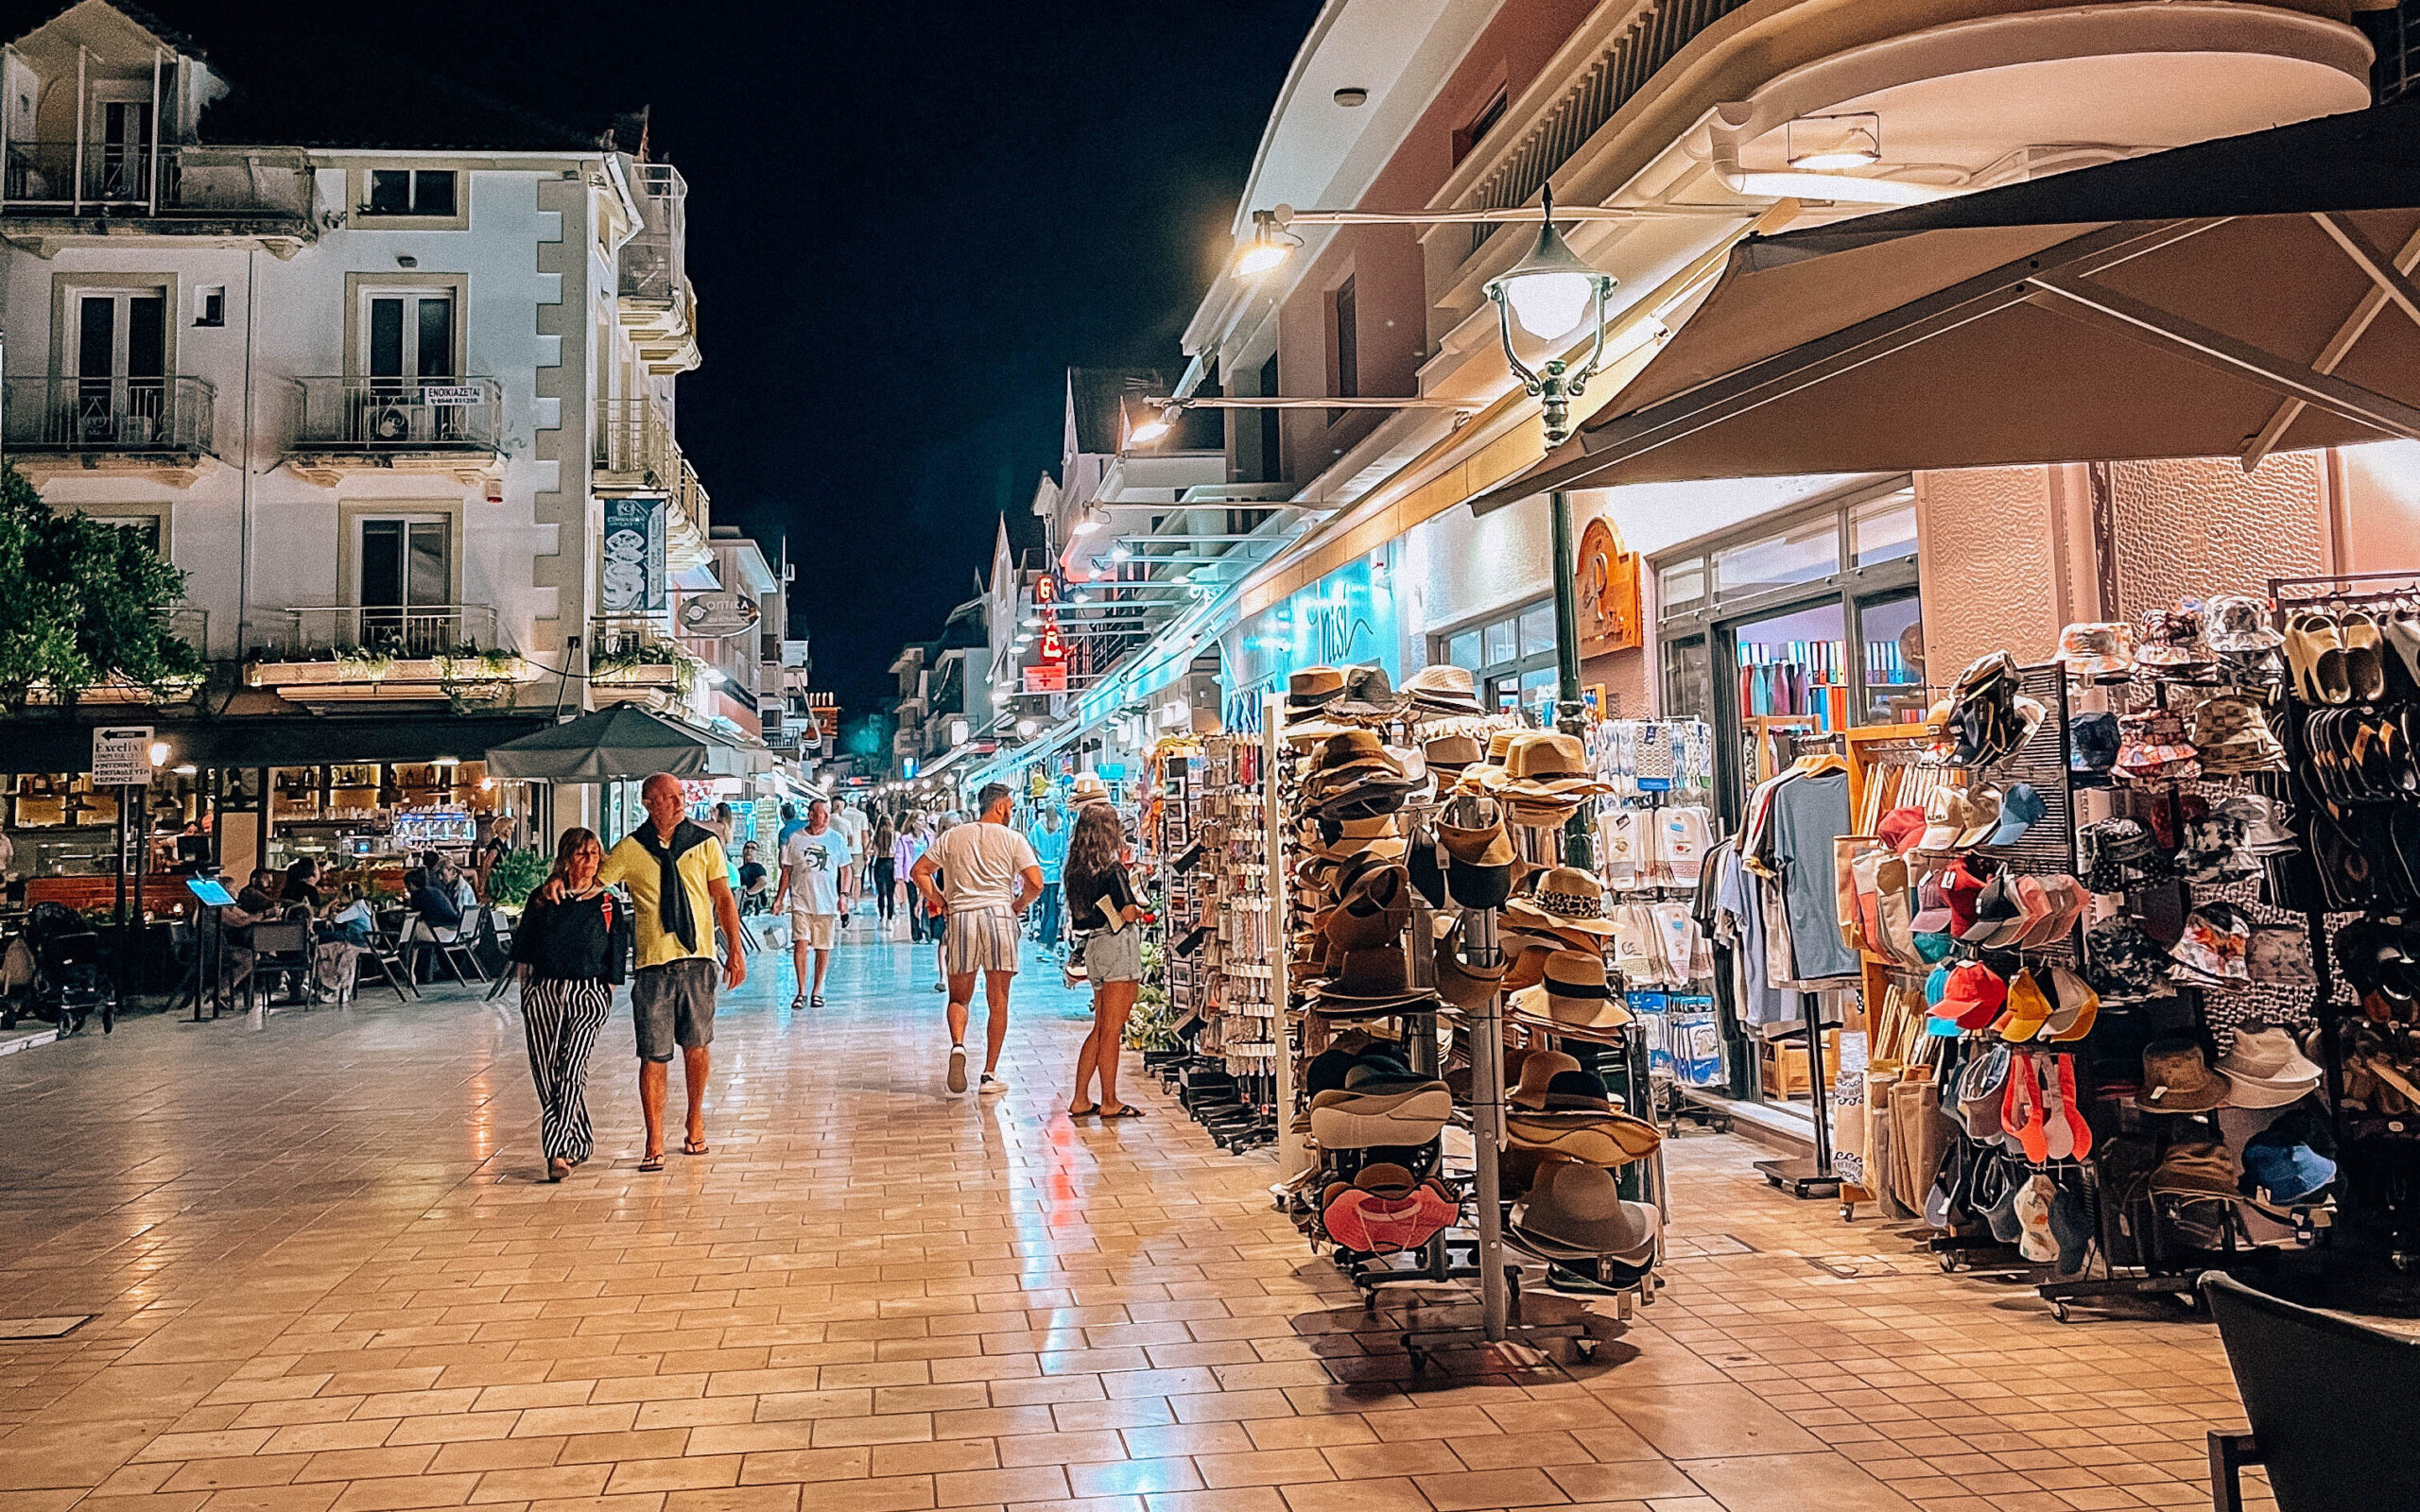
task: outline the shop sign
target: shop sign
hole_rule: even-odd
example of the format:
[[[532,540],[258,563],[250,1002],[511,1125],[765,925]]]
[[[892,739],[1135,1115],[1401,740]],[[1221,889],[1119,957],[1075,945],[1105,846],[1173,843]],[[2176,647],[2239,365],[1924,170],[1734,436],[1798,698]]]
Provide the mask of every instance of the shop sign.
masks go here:
[[[152,738],[152,727],[115,726],[95,728],[93,731],[92,779],[95,787],[135,785],[147,785],[152,778],[148,753]]]
[[[426,404],[439,407],[466,407],[477,405],[483,397],[477,386],[451,386],[423,385],[419,390],[420,399]]]
[[[1066,670],[1063,663],[1040,663],[1022,668],[1022,692],[1028,694],[1046,694],[1064,693],[1066,686]]]
[[[605,499],[602,547],[601,599],[604,611],[610,615],[655,613],[666,609],[668,603],[665,501],[654,498],[610,497]]]
[[[1608,520],[1600,517],[1590,521],[1581,536],[1575,567],[1579,626],[1579,654],[1583,660],[1642,645],[1640,568],[1638,554],[1627,550]]]
[[[733,591],[717,591],[684,595],[678,615],[681,633],[702,638],[726,638],[754,630],[761,617],[761,608],[754,595]]]

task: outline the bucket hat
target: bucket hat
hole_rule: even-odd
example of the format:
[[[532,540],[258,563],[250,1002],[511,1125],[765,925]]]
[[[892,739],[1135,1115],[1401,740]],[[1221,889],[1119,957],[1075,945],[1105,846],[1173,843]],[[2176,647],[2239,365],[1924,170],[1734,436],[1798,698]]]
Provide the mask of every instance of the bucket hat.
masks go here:
[[[1648,1205],[1624,1201],[1610,1172],[1591,1165],[1559,1162],[1541,1167],[1527,1196],[1515,1205],[1511,1223],[1523,1236],[1581,1255],[1643,1259],[1655,1244],[1655,1228]]]
[[[2198,979],[2217,983],[2249,982],[2248,958],[2251,930],[2250,919],[2232,904],[2214,899],[2196,909],[2187,918],[2179,937],[2169,952],[2185,979]]]
[[[2211,1068],[2201,1041],[2188,1039],[2167,1039],[2151,1041],[2144,1049],[2142,1085],[2134,1104],[2146,1112],[2174,1114],[2205,1112],[2225,1105],[2230,1099],[2230,1080],[2226,1074]],[[2225,1192],[2234,1191],[2230,1169]]]
[[[1533,1051],[1521,1062],[1519,1082],[1507,1093],[1507,1100],[1515,1107],[1535,1109],[1543,1108],[1547,1089],[1558,1074],[1581,1070],[1578,1059],[1566,1054],[1555,1051]]]
[[[2229,1105],[2243,1108],[2272,1108],[2289,1106],[2317,1090],[2324,1074],[2321,1067],[2303,1055],[2287,1029],[2238,1029],[2227,1053],[2216,1066],[2230,1083]]]
[[[1630,1023],[1632,1017],[1621,998],[1609,988],[1601,955],[1594,952],[1560,951],[1550,953],[1545,964],[1543,981],[1512,995],[1509,1006],[1513,1015],[1550,1028],[1565,1030],[1607,1030]]]
[[[2239,775],[2251,772],[2283,770],[2286,765],[2286,750],[2268,726],[2261,702],[2251,695],[2220,692],[2196,708],[2190,741],[2198,750],[2204,772],[2213,775]]]
[[[2238,1192],[2235,1169],[2225,1145],[2216,1140],[2185,1140],[2172,1143],[2162,1155],[2150,1179],[2153,1191],[2236,1196]]]
[[[1969,1058],[1961,1074],[1956,1090],[1957,1117],[1971,1138],[1980,1141],[1997,1138],[2003,1127],[2000,1112],[2005,1097],[2006,1083],[2012,1065],[2013,1053],[2005,1043],[1994,1042]]]
[[[2333,1159],[2279,1128],[2270,1128],[2252,1137],[2242,1145],[2243,1186],[2267,1194],[2273,1202],[2290,1205],[2308,1201],[2334,1182],[2339,1168]]]
[[[2161,995],[2166,976],[2166,957],[2158,945],[2132,919],[2121,915],[2099,920],[2086,932],[2084,977],[2107,1000],[2124,1004]]]
[[[2104,787],[2111,785],[2110,771],[2115,763],[2121,745],[2117,714],[2106,711],[2090,711],[2069,715],[2069,766],[2071,786]]]
[[[2078,622],[2062,628],[2055,658],[2074,676],[2099,676],[2125,671],[2134,663],[2132,627],[2114,622]]]
[[[1453,663],[1433,663],[1420,669],[1408,678],[1400,692],[1419,711],[1477,714],[1484,712],[1478,698],[1475,676],[1470,670]]]
[[[2246,959],[2248,979],[2255,983],[2308,987],[2316,985],[2316,970],[2310,936],[2304,931],[2290,926],[2262,925],[2252,930]]]
[[[1559,866],[1544,872],[1532,896],[1510,900],[1503,912],[1513,921],[1533,924],[1550,932],[1572,932],[1599,937],[1610,936],[1615,931],[1606,918],[1603,885],[1594,872]]]
[[[2031,783],[2021,782],[2012,785],[2000,799],[1996,824],[1989,833],[1980,843],[1993,847],[2004,847],[2014,845],[2020,841],[2032,825],[2044,817],[2047,811],[2044,801]]]
[[[2224,653],[2245,653],[2264,651],[2282,645],[2284,636],[2273,626],[2267,601],[2241,593],[2212,595],[2205,607],[2205,638],[2211,649]]]
[[[2173,610],[2145,611],[2140,620],[2136,640],[2135,660],[2138,664],[2155,668],[2178,668],[2205,665],[2215,660],[2204,636],[2204,619],[2199,608],[2182,606]]]
[[[1374,664],[1354,666],[1344,671],[1341,694],[1327,705],[1325,711],[1331,716],[1342,719],[1392,719],[1402,711],[1403,699],[1394,692],[1384,667]]]

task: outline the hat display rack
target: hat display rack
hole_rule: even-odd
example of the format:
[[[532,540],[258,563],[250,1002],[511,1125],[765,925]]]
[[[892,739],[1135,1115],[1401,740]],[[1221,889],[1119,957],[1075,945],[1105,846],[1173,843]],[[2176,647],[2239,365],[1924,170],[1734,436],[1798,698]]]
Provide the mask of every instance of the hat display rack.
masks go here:
[[[1604,1081],[1558,1054],[1565,1072],[1536,1108],[1512,1109],[1508,1094],[1502,929],[1514,926],[1507,906],[1530,907],[1519,926],[1554,941],[1532,960],[1540,1012],[1562,1028],[1616,1022],[1604,967],[1601,887],[1594,874],[1561,876],[1554,831],[1603,788],[1578,738],[1525,730],[1518,714],[1486,715],[1465,670],[1435,665],[1414,674],[1398,696],[1375,668],[1305,669],[1264,716],[1280,925],[1274,965],[1293,1045],[1279,1057],[1288,1119],[1281,1143],[1288,1176],[1276,1194],[1315,1245],[1325,1244],[1374,1307],[1382,1291],[1478,1285],[1478,1325],[1410,1330],[1402,1339],[1415,1365],[1495,1344],[1568,1339],[1585,1356],[1595,1346],[1582,1323],[1529,1324],[1518,1316],[1519,1263],[1564,1269],[1625,1317],[1651,1291],[1662,1228],[1661,1207],[1625,1195],[1617,1173],[1654,1157],[1661,1132],[1614,1107]],[[1647,1088],[1643,1041],[1634,1034],[1599,1036],[1618,1050],[1640,1046],[1624,1090],[1634,1097]],[[1502,1163],[1518,1144],[1527,1166],[1553,1169],[1516,1194]],[[1466,1177],[1443,1169],[1466,1127],[1472,1154]],[[1526,867],[1534,899],[1510,897]],[[1445,1077],[1451,1048],[1466,1062]]]
[[[1171,1004],[1178,1009],[1178,1049],[1146,1056],[1145,1062],[1221,1147],[1236,1153],[1270,1143],[1277,1135],[1279,1050],[1269,963],[1275,926],[1269,885],[1267,829],[1261,785],[1262,753],[1258,737],[1214,733],[1198,742],[1169,747],[1159,758],[1167,919],[1165,960]]]
[[[2375,574],[2271,580],[2273,626],[2287,667],[2279,730],[2288,769],[2281,785],[2297,844],[2290,855],[2272,861],[2265,882],[2276,901],[2298,911],[2310,943],[2312,1030],[2302,1046],[2324,1069],[2331,1132],[2341,1152],[2345,1228],[2378,1248],[2398,1271],[2420,1269],[2420,771],[2407,742],[2420,731],[2420,573]]]

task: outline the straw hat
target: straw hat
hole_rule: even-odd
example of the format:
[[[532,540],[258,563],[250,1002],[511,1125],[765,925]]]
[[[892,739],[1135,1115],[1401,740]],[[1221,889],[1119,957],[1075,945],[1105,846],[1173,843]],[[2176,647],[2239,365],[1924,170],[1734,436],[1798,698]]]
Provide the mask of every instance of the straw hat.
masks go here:
[[[1514,1016],[1553,1028],[1571,1030],[1606,1030],[1628,1024],[1632,1017],[1623,1002],[1609,987],[1601,955],[1595,952],[1566,951],[1552,952],[1546,960],[1542,983],[1515,993],[1508,1005]]]
[[[1512,921],[1535,925],[1553,932],[1573,932],[1608,938],[1615,932],[1605,914],[1603,885],[1594,872],[1559,866],[1543,873],[1533,896],[1510,900],[1503,911]]]

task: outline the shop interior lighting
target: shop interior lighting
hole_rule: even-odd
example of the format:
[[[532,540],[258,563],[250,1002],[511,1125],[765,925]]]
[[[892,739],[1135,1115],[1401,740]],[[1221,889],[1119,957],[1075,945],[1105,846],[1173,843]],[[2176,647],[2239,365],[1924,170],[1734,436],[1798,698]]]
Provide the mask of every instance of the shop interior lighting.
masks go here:
[[[199,774],[199,767],[190,762],[179,765],[172,768],[175,775],[191,777]]]
[[[147,753],[150,765],[156,769],[166,765],[171,754],[169,744],[164,741],[152,741],[148,747]]]
[[[1029,738],[1038,731],[1038,722],[1028,716],[1016,721],[1014,728],[1015,732],[1019,737]]]
[[[1104,523],[1096,513],[1089,509],[1069,527],[1071,535],[1080,537],[1090,534],[1101,528]]]
[[[1797,117],[1785,124],[1785,151],[1788,163],[1793,169],[1820,172],[1873,166],[1881,160],[1879,116],[1871,112]]]

